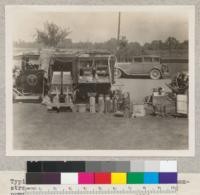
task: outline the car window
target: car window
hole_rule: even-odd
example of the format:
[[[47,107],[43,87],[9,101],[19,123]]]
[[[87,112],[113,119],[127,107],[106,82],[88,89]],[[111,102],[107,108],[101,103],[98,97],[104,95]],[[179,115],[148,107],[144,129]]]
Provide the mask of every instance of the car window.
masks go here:
[[[99,66],[103,65],[107,65],[108,64],[108,60],[103,60],[105,59],[101,60],[95,60],[95,65]]]
[[[144,57],[144,62],[152,62],[152,58],[150,57]]]
[[[153,60],[155,62],[159,62],[161,60],[157,57],[154,57]]]
[[[140,57],[135,57],[134,60],[134,62],[142,62],[142,58]]]

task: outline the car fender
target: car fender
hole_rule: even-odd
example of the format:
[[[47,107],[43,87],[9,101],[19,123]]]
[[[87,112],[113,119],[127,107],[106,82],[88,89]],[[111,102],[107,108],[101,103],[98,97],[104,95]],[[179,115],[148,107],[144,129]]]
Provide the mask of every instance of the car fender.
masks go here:
[[[122,73],[124,75],[131,75],[129,73],[124,70],[124,69],[120,67],[116,67],[116,69],[119,69]]]
[[[154,69],[158,69],[160,72],[161,70],[162,65],[160,64],[156,64],[158,65],[154,65],[151,69],[151,70]]]
[[[149,74],[150,74],[152,70],[156,69],[157,70],[161,73],[161,76],[163,76],[161,69],[155,66],[154,68],[153,66],[149,72]]]

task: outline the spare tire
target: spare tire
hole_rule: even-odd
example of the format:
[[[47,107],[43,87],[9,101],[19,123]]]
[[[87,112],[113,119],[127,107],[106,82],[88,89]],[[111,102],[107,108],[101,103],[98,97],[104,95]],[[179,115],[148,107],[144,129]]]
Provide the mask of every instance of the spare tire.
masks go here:
[[[29,86],[33,87],[37,85],[38,81],[38,76],[35,74],[28,74],[26,78],[26,81]]]

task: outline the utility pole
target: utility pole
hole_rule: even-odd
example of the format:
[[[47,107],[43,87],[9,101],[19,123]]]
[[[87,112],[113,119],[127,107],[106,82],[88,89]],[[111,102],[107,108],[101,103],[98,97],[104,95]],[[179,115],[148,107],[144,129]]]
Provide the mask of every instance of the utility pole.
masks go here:
[[[119,11],[118,16],[118,25],[117,38],[118,44],[120,39],[120,35],[121,21],[121,13]]]
[[[117,60],[120,60],[120,56],[119,52],[120,46],[120,32],[121,28],[120,30],[121,26],[121,14],[119,11],[118,15],[118,19],[117,34],[117,47],[116,54]]]

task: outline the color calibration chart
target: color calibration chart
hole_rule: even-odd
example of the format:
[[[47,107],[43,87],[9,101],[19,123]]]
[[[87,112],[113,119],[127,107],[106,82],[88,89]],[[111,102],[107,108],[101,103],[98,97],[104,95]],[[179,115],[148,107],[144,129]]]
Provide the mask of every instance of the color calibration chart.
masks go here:
[[[27,162],[27,167],[25,191],[25,195],[47,195],[51,194],[53,195],[76,194],[135,194],[139,195],[161,194],[176,194],[178,187],[178,182],[177,161],[157,161],[152,161],[65,161],[49,161]]]

